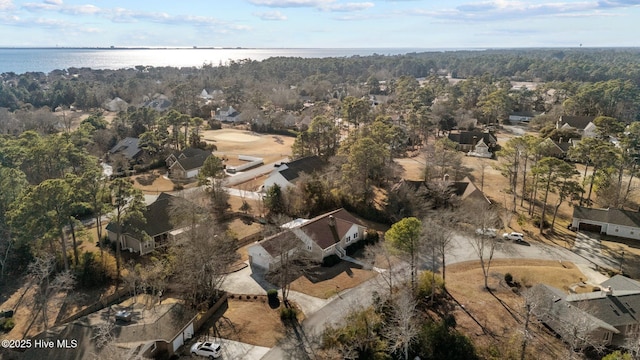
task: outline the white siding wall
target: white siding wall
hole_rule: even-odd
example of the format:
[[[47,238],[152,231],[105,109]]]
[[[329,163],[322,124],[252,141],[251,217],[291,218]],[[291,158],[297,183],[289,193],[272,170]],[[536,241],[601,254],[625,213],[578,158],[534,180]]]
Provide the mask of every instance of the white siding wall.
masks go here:
[[[640,228],[635,227],[631,227],[619,225],[615,225],[611,224],[606,229],[606,232],[604,226],[602,231],[609,235],[621,237],[632,239],[640,240]]]
[[[198,174],[200,170],[200,168],[195,169],[191,170],[190,170],[186,172],[186,177],[190,179],[193,178],[195,178]]]
[[[274,172],[265,180],[264,185],[264,190],[267,191],[269,187],[274,186],[272,185],[277,184],[283,189],[289,186],[291,184],[280,174],[279,170],[278,172]]]
[[[192,338],[194,334],[194,328],[193,323],[192,321],[184,330],[184,331],[175,338],[172,344],[174,354],[184,343],[184,341]]]
[[[250,259],[252,265],[265,269],[269,269],[270,264],[273,259],[267,252],[260,244],[256,244],[248,248],[248,255]]]

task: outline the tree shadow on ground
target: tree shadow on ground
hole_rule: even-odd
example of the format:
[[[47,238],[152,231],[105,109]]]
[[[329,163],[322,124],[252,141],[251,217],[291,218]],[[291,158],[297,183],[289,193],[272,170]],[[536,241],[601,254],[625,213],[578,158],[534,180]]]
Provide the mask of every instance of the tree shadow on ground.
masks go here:
[[[350,277],[354,276],[352,269],[362,269],[363,267],[357,264],[342,260],[338,263],[332,266],[328,267],[320,266],[316,266],[310,269],[305,274],[309,281],[316,283],[328,280],[334,278],[344,272]]]
[[[137,177],[136,176],[136,180],[140,185],[144,186],[148,186],[152,185],[155,180],[159,177],[159,175],[154,173],[148,173],[150,174],[141,175]]]

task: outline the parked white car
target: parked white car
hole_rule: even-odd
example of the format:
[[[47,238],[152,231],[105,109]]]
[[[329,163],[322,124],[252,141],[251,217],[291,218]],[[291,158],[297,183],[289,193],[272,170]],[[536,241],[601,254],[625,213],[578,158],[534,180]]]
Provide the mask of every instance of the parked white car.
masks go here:
[[[504,239],[515,241],[519,240],[520,241],[524,240],[524,234],[516,232],[512,232],[508,233],[504,233],[503,236]]]
[[[221,357],[221,345],[217,343],[211,342],[196,342],[190,349],[191,354],[194,355],[206,357],[209,359],[215,359]]]

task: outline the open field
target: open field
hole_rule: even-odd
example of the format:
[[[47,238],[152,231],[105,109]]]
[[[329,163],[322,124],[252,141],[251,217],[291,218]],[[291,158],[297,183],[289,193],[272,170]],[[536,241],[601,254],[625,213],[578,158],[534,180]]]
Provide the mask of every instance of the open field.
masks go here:
[[[229,157],[240,155],[249,155],[263,158],[265,163],[273,162],[281,159],[291,154],[291,146],[295,139],[292,137],[268,134],[260,134],[245,130],[231,129],[221,129],[219,130],[208,130],[202,132],[203,138],[206,142],[215,144],[218,150],[213,153],[219,156],[226,155]]]

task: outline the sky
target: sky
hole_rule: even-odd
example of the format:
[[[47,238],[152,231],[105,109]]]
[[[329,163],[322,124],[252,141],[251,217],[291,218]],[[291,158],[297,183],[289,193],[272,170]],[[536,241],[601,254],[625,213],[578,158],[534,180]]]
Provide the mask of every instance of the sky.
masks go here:
[[[406,48],[435,49],[541,47],[640,47],[640,0],[352,0],[89,0],[46,0],[42,1],[0,0],[0,47],[84,47],[135,46],[299,48]]]

